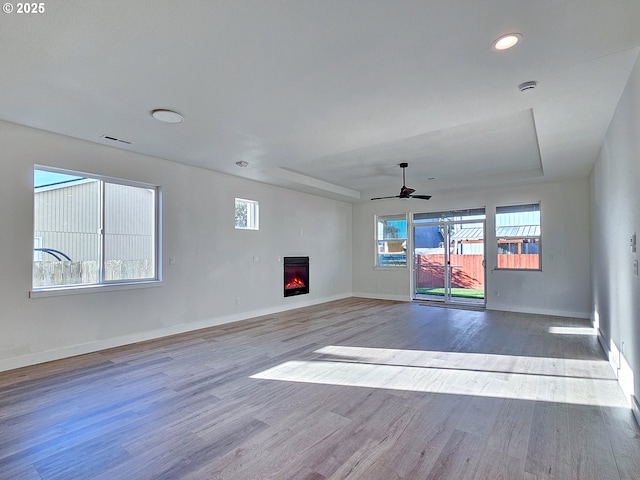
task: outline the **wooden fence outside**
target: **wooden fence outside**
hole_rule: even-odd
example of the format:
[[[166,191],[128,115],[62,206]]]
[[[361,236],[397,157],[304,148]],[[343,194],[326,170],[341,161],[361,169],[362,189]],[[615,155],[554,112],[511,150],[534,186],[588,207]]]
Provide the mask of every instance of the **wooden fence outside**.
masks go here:
[[[54,286],[94,284],[99,282],[98,273],[98,261],[37,261],[33,262],[33,288],[42,288]],[[113,281],[131,279],[151,279],[155,276],[153,260],[132,260],[128,261],[118,260],[109,260],[105,262],[104,278],[108,281]]]
[[[482,265],[482,261],[484,257],[482,254],[467,254],[463,255],[453,254],[449,256],[452,269],[451,287],[458,288],[476,289],[480,290],[484,289],[484,269]],[[416,287],[444,286],[444,254],[422,254],[417,256],[416,277]]]
[[[534,269],[539,269],[539,254],[498,254],[497,267],[500,268]]]
[[[449,258],[452,269],[451,287],[484,290],[485,273],[482,264],[483,254],[451,254]],[[417,256],[416,277],[416,287],[444,286],[444,254],[422,254]],[[497,261],[498,268],[516,268],[535,269],[539,268],[539,256],[534,254],[499,254]]]

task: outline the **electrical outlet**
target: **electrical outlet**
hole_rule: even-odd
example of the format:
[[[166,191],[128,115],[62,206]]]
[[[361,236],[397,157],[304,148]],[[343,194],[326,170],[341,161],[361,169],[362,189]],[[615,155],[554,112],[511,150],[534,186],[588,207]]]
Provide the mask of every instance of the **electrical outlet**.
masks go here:
[[[240,304],[240,299],[238,298],[235,299],[235,304],[238,305]]]
[[[494,296],[498,297],[499,295],[499,291],[495,291],[494,294]]]

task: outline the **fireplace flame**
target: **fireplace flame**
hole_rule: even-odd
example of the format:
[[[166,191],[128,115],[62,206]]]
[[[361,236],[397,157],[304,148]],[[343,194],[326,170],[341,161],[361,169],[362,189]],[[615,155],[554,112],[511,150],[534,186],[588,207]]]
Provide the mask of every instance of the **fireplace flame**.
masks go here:
[[[285,285],[285,289],[291,289],[300,288],[305,286],[305,284],[302,280],[297,277],[293,277],[295,278],[293,279]]]

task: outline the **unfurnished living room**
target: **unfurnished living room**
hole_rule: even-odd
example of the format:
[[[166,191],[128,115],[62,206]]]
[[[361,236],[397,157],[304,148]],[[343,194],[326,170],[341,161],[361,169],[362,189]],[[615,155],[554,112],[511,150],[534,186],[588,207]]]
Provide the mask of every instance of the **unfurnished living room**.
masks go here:
[[[207,479],[638,480],[640,473],[640,285],[637,242],[640,225],[640,5],[637,0],[463,0],[373,0],[53,1],[22,3],[4,2],[0,28],[0,222],[0,480]]]

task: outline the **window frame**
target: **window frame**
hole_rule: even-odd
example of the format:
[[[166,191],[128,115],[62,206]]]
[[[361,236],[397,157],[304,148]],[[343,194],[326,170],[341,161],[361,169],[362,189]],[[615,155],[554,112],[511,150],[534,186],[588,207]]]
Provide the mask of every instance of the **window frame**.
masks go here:
[[[409,265],[408,255],[409,249],[409,232],[410,226],[407,212],[400,214],[375,215],[374,220],[374,268],[378,270],[391,270],[408,269]],[[388,242],[391,240],[395,242],[404,241],[405,245],[405,257],[404,264],[394,265],[381,265],[379,247],[380,242]],[[379,238],[379,224],[383,221],[387,221],[390,220],[404,220],[406,227],[406,238],[389,239]]]
[[[63,294],[73,294],[104,289],[115,290],[134,288],[144,288],[152,286],[158,286],[162,284],[162,186],[154,184],[92,173],[82,172],[70,169],[35,164],[33,168],[34,174],[36,170],[66,175],[75,176],[94,181],[99,181],[99,198],[98,265],[98,281],[93,283],[58,285],[35,287],[32,282],[29,294],[30,298],[53,296]],[[105,231],[105,183],[150,190],[154,190],[153,215],[153,241],[154,277],[105,280],[105,236],[109,233]],[[32,210],[32,236],[35,240],[35,201]],[[32,196],[36,193],[34,183]]]
[[[238,226],[238,224],[234,222],[235,224],[235,229],[240,230],[248,230],[259,231],[259,201],[255,200],[251,200],[238,197],[235,197],[234,208],[234,213],[236,210],[239,202],[245,202],[247,209],[247,226]],[[234,219],[235,221],[235,214]]]
[[[42,248],[42,237],[34,235],[34,243],[33,260],[34,262],[38,261],[42,261],[43,257],[43,253],[40,249]]]
[[[496,254],[496,263],[495,270],[506,271],[520,271],[537,272],[542,271],[542,261],[543,257],[542,250],[542,201],[533,201],[535,202],[516,203],[501,205],[495,207],[494,224],[494,230]],[[533,238],[537,239],[538,250],[537,254],[538,260],[538,268],[516,267],[500,267],[498,259],[500,254],[499,240],[504,237],[498,235],[498,228],[505,225],[498,225],[497,217],[500,209],[506,209],[511,208],[515,209],[527,207],[529,206],[537,206],[537,209],[539,217],[537,226],[539,227],[539,235],[534,235],[519,237],[511,237],[522,239],[529,238]],[[521,225],[512,225],[515,226],[523,226]]]

